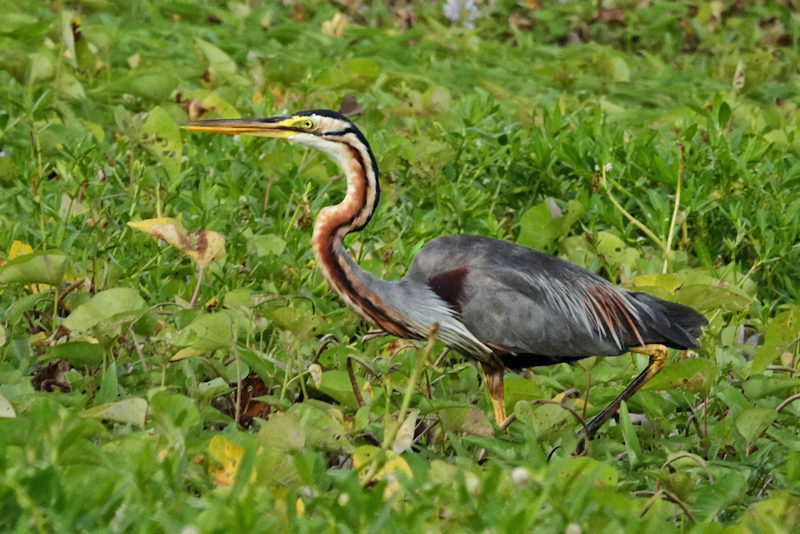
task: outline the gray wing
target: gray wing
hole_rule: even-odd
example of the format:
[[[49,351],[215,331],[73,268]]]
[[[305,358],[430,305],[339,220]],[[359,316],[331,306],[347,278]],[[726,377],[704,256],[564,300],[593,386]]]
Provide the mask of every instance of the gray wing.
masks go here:
[[[579,266],[520,245],[480,236],[452,235],[434,239],[423,248],[411,264],[406,278],[427,285],[454,309],[467,329],[478,339],[496,350],[513,354],[527,354],[556,359],[583,357],[593,355],[619,355],[631,347],[651,343],[661,343],[680,348],[696,346],[692,328],[705,323],[705,319],[691,308],[667,302],[645,294],[623,290]]]

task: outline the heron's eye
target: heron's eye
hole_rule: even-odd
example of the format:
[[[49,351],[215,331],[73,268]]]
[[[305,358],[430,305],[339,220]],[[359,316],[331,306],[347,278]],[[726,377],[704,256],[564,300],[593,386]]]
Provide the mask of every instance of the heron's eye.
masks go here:
[[[314,128],[315,124],[313,120],[311,119],[304,119],[302,123],[302,127],[305,129],[310,130]]]

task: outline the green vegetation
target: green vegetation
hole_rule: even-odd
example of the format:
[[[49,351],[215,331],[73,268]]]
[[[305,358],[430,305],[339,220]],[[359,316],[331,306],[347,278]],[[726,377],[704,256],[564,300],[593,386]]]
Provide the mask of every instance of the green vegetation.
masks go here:
[[[0,23],[0,287],[0,530],[7,532],[442,532],[456,531],[518,532],[785,532],[800,524],[800,378],[797,373],[800,326],[800,130],[798,119],[800,17],[793,2],[648,1],[480,2],[473,27],[445,18],[442,3],[287,0],[280,2],[7,2]],[[505,433],[490,424],[491,408],[474,365],[453,354],[440,361],[443,346],[364,337],[368,328],[332,294],[314,265],[309,242],[314,214],[344,194],[338,171],[323,155],[274,141],[191,134],[177,127],[188,118],[263,116],[312,108],[338,108],[348,93],[364,111],[353,118],[369,139],[381,165],[383,196],[376,218],[348,243],[367,270],[396,280],[425,241],[441,234],[463,232],[514,240],[567,258],[622,284],[695,306],[710,319],[697,354],[672,351],[666,369],[634,397],[581,458],[573,456],[578,417],[591,417],[644,365],[643,357],[596,358],[506,376],[507,408],[518,416]],[[398,419],[407,392],[410,410]]]

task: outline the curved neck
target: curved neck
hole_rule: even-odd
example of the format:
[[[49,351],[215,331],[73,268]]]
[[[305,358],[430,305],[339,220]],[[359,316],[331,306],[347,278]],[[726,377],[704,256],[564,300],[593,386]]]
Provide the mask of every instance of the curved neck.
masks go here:
[[[347,192],[343,201],[336,205],[323,208],[316,219],[312,240],[313,249],[318,265],[329,284],[351,309],[364,319],[393,334],[408,337],[410,333],[398,311],[385,303],[378,292],[387,282],[376,278],[360,267],[344,248],[343,239],[348,233],[361,230],[368,223],[376,208],[379,198],[378,169],[370,148],[363,136],[349,133],[336,139],[336,143],[321,143],[317,146],[338,163],[347,178]]]

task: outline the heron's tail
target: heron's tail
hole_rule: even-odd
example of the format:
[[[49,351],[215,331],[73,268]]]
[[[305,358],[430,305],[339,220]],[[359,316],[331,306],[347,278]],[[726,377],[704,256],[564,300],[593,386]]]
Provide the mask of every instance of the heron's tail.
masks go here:
[[[697,338],[701,335],[702,327],[708,324],[707,318],[689,306],[664,300],[642,292],[629,291],[627,295],[634,299],[643,312],[642,319],[648,318],[647,331],[645,337],[647,342],[659,342],[677,349],[699,348]]]

